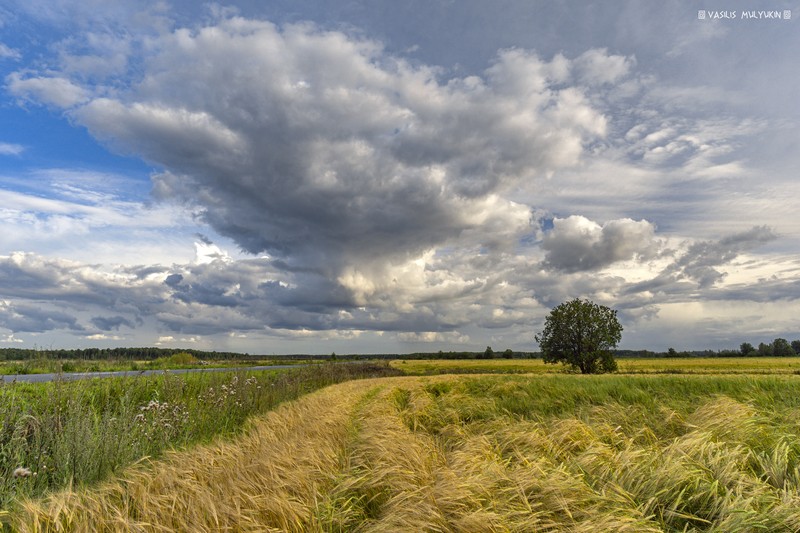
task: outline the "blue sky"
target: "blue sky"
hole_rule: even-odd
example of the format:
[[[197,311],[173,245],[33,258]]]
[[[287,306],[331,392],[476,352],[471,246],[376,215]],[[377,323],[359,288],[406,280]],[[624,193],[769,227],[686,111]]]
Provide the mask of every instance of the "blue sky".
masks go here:
[[[578,296],[619,309],[625,348],[734,348],[741,343],[800,338],[800,223],[796,214],[800,138],[798,1],[778,2],[752,14],[744,1],[691,5],[681,2],[388,1],[150,2],[5,0],[0,6],[0,346],[55,347],[154,345],[268,353],[393,352],[532,348],[550,307]]]

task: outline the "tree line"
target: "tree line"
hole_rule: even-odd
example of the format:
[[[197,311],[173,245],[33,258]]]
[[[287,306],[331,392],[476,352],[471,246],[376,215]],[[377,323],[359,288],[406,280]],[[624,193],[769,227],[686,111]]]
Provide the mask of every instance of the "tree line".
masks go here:
[[[206,360],[243,359],[252,357],[246,353],[206,351],[182,348],[132,347],[124,347],[122,348],[96,348],[74,349],[36,349],[14,348],[0,348],[0,360],[24,360],[40,358],[57,359],[72,359],[91,360],[114,359],[147,360],[153,360],[162,357],[168,357],[178,353],[188,353],[197,358]]]

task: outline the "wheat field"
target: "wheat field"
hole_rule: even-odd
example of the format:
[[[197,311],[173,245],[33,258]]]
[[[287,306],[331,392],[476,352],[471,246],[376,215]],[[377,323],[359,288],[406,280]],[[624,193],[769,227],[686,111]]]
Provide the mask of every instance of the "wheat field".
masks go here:
[[[129,468],[121,477],[94,488],[58,492],[42,500],[22,502],[10,516],[11,526],[18,531],[193,531],[472,532],[495,531],[645,532],[680,531],[800,531],[800,426],[800,383],[791,377],[628,376],[437,376],[372,379],[330,386],[252,420],[246,433],[235,440],[197,447]]]

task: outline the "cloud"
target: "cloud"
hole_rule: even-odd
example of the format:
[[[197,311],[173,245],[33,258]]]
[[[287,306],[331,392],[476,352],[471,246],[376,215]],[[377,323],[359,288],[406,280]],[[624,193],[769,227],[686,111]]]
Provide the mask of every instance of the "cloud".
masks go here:
[[[21,59],[21,55],[19,51],[9,47],[1,42],[0,45],[0,59],[8,59],[17,60]],[[0,27],[2,27],[1,23]]]
[[[92,317],[91,322],[94,326],[103,331],[119,330],[120,326],[125,326],[129,328],[134,328],[134,324],[129,320],[121,316],[117,315],[118,316],[106,317]]]
[[[201,229],[191,212],[176,204],[147,201],[148,182],[108,173],[59,169],[40,169],[16,174],[10,173],[0,177],[0,225],[0,250],[23,250],[53,257],[66,257],[81,262],[140,264],[144,259],[154,264],[186,261],[196,255],[192,245],[197,231]],[[216,240],[228,242],[215,235]]]
[[[15,12],[26,15],[35,20],[46,23],[49,29],[57,29],[59,33],[65,29],[107,28],[124,29],[131,32],[166,28],[169,22],[167,18],[171,8],[167,2],[109,2],[99,1],[77,2],[70,0],[12,0]]]
[[[170,335],[171,336],[159,336],[157,340],[154,344],[157,346],[160,346],[166,344],[175,344],[173,343],[188,344],[186,343],[193,344],[200,342],[196,337],[186,337],[176,338]]]
[[[143,60],[143,76],[130,90],[88,100],[70,113],[97,137],[123,152],[136,154],[166,169],[154,178],[155,196],[185,202],[200,210],[202,220],[252,254],[265,253],[283,259],[290,268],[322,268],[329,279],[365,279],[368,284],[392,266],[402,266],[430,250],[464,238],[490,247],[512,242],[529,227],[530,207],[507,200],[508,190],[580,162],[585,144],[606,134],[606,118],[592,107],[580,86],[565,86],[570,62],[559,55],[549,62],[526,50],[502,50],[481,76],[447,77],[442,69],[409,63],[384,51],[379,43],[302,24],[279,28],[267,22],[232,17],[202,28],[181,28],[152,41]],[[591,59],[598,62],[606,53],[599,51]]]
[[[63,77],[52,77],[38,76],[24,77],[16,72],[6,76],[6,86],[11,94],[23,100],[33,101],[66,109],[88,100],[90,96],[89,92],[78,85]]]
[[[107,340],[120,341],[125,338],[117,335],[97,334],[92,334],[87,336],[84,338],[91,340]]]
[[[5,301],[0,301],[0,326],[12,331],[12,333],[27,332],[42,332],[59,329],[66,329],[79,331],[83,329],[78,323],[76,317],[71,314],[56,310],[42,308],[45,307],[23,303],[16,303]]]
[[[651,258],[657,253],[659,246],[656,238],[654,225],[644,220],[636,221],[629,219],[611,220],[602,226],[582,216],[574,215],[563,219],[555,218],[553,222],[553,229],[545,234],[541,247],[546,251],[545,263],[548,267],[569,272],[596,270],[620,261],[635,259],[643,260]]]
[[[200,242],[195,242],[196,257],[195,261],[199,263],[208,263],[214,261],[229,261],[231,260],[230,256],[219,247],[205,237],[200,235]]]
[[[612,84],[624,78],[636,64],[635,58],[616,55],[609,55],[607,49],[592,49],[585,52],[574,60],[574,68],[577,74],[579,80],[588,85],[599,84]]]
[[[18,155],[22,153],[25,149],[25,147],[21,145],[17,144],[0,142],[0,155]]]
[[[800,272],[787,257],[797,242],[788,237],[758,255],[749,252],[776,237],[768,227],[740,232],[742,213],[792,236],[799,226],[792,215],[796,166],[779,153],[788,146],[763,139],[792,139],[793,128],[745,118],[743,92],[701,76],[698,85],[652,64],[653,51],[585,38],[562,53],[549,45],[546,57],[523,47],[485,52],[518,39],[487,40],[477,33],[483,52],[450,69],[425,62],[461,56],[441,53],[424,39],[408,61],[352,31],[330,31],[308,24],[278,26],[212,7],[201,25],[176,28],[163,16],[168,8],[37,0],[20,6],[61,30],[74,23],[69,37],[49,46],[52,54],[5,78],[7,91],[22,103],[37,102],[63,110],[68,119],[120,153],[140,157],[152,167],[152,204],[118,193],[133,186],[104,176],[56,170],[2,177],[0,249],[36,251],[0,257],[0,284],[12,310],[0,316],[0,323],[31,328],[32,336],[59,331],[81,340],[111,340],[122,327],[129,342],[182,342],[247,338],[253,347],[274,339],[383,339],[389,342],[488,343],[487,336],[512,337],[524,347],[551,307],[579,295],[619,309],[629,331],[645,332],[648,321],[700,299],[763,302],[778,298],[796,305]],[[656,43],[650,24],[628,25],[663,56],[682,32]],[[775,156],[784,174],[756,173],[759,161]],[[554,221],[552,229],[536,227],[543,214]],[[144,30],[149,16],[161,21],[154,30]],[[0,143],[1,155],[23,148]],[[396,51],[409,47],[387,36]]]
[[[15,337],[13,333],[11,334],[5,335],[1,337],[0,338],[0,343],[22,343],[26,342],[22,339]]]
[[[696,282],[702,287],[710,286],[722,279],[725,275],[714,268],[730,262],[743,252],[775,240],[777,236],[771,228],[764,226],[757,226],[749,230],[728,236],[715,242],[709,241],[702,241],[692,244],[684,255],[678,259],[671,269]]]
[[[720,268],[728,265],[743,253],[778,239],[774,230],[766,226],[756,226],[751,229],[724,237],[716,241],[704,240],[690,243],[682,253],[676,253],[677,257],[656,276],[650,280],[633,284],[626,289],[627,293],[660,291],[671,294],[672,298],[697,293],[697,289],[708,289],[713,287],[726,277],[726,273]],[[761,292],[756,284],[739,293],[741,299],[748,299],[747,293],[757,294]],[[788,288],[787,280],[782,280],[783,285]]]

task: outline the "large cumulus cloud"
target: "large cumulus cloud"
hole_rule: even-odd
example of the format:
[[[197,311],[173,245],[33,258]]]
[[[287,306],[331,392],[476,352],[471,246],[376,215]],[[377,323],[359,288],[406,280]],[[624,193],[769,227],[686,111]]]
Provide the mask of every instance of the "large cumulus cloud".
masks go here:
[[[453,76],[443,69],[410,63],[386,53],[379,43],[303,24],[279,28],[268,22],[231,17],[201,28],[182,28],[148,40],[138,66],[142,74],[124,91],[108,91],[77,100],[69,113],[96,136],[119,150],[143,157],[165,169],[154,178],[154,194],[161,199],[177,199],[199,208],[202,219],[250,253],[268,252],[295,268],[312,267],[325,270],[327,277],[346,280],[382,278],[390,266],[416,259],[430,249],[463,237],[486,246],[497,246],[528,228],[530,207],[509,201],[510,189],[579,162],[585,144],[605,135],[606,119],[589,103],[582,87],[570,85],[573,69],[582,80],[592,63],[612,62],[621,74],[628,63],[601,50],[574,63],[560,55],[547,62],[528,50],[502,50],[481,76]],[[19,78],[12,89],[24,94],[27,79]]]

